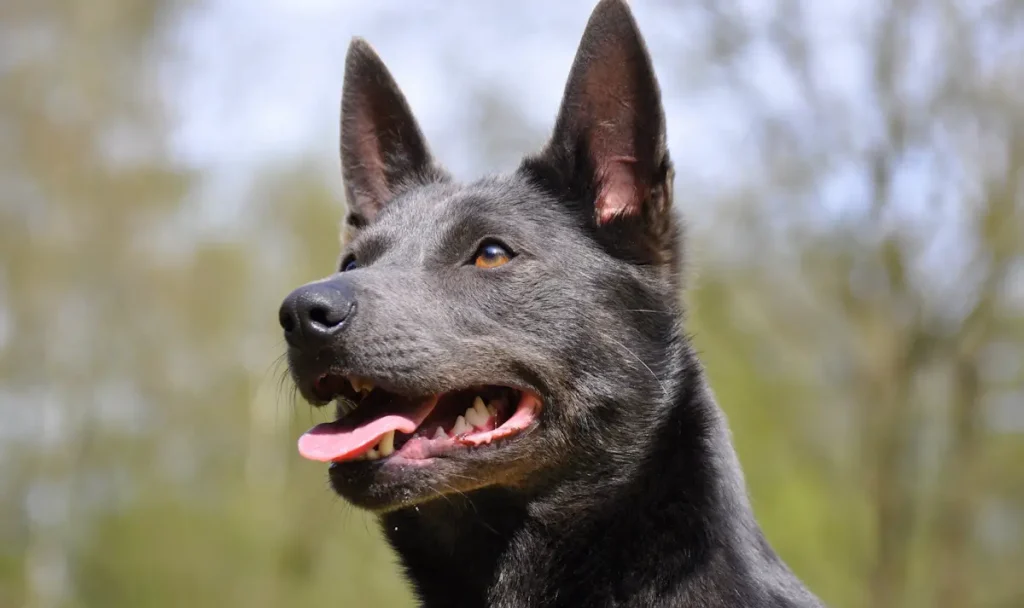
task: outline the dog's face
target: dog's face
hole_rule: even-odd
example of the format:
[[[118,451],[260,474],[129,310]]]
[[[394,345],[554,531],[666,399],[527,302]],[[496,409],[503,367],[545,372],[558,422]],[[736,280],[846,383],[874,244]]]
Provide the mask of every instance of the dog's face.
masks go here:
[[[665,388],[659,380],[677,335],[678,229],[671,212],[671,182],[658,89],[647,53],[628,8],[618,0],[605,0],[596,9],[583,36],[551,142],[512,174],[467,185],[456,184],[432,159],[406,103],[386,68],[366,43],[354,40],[348,54],[342,110],[342,159],[348,206],[344,249],[336,274],[293,291],[281,306],[290,370],[304,398],[315,404],[336,403],[338,420],[312,429],[299,440],[299,451],[308,458],[330,462],[333,488],[354,504],[382,512],[454,493],[496,485],[525,490],[562,476],[571,462],[625,459],[634,440],[629,430],[654,416]]]

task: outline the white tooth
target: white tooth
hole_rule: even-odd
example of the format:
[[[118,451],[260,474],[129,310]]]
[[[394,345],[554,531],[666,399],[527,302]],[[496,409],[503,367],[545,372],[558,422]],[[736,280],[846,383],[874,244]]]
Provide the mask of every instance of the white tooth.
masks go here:
[[[375,386],[371,381],[356,377],[350,377],[349,381],[353,389],[360,394],[365,394],[371,392]]]
[[[379,444],[379,449],[381,457],[386,457],[390,455],[394,452],[394,436],[395,432],[392,430],[383,436]]]
[[[473,405],[473,409],[479,414],[485,418],[489,415],[483,399],[478,395],[474,400]]]
[[[365,457],[369,460],[376,460],[380,458],[379,452],[375,449],[371,449],[365,453]]]
[[[478,410],[474,407],[466,410],[465,414],[465,418],[468,423],[474,427],[482,428],[487,424],[488,416],[486,413],[486,409],[484,409],[484,414],[480,414]]]
[[[456,422],[452,430],[452,434],[456,436],[469,432],[472,428],[468,425],[464,416],[457,416]]]
[[[431,438],[435,440],[443,439],[447,439],[448,435],[446,434],[441,426],[438,426],[435,431],[434,436]]]

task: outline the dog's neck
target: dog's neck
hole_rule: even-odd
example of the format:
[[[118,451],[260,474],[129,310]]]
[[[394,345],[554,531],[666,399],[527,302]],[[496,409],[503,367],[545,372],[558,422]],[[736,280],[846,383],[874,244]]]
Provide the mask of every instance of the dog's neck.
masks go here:
[[[557,597],[556,605],[586,605],[590,592],[599,597],[641,598],[645,593],[657,593],[658,580],[679,580],[680,572],[701,576],[717,562],[775,561],[753,519],[723,416],[707,390],[698,365],[687,365],[677,386],[674,405],[644,452],[650,457],[624,471],[617,466],[602,470],[601,463],[531,494],[499,487],[443,498],[383,516],[381,523],[425,606],[539,605]],[[637,538],[650,539],[649,543],[636,543]]]

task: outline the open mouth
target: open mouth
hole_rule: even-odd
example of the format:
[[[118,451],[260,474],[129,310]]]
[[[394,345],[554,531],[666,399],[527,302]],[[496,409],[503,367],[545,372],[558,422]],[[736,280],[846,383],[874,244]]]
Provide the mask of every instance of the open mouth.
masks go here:
[[[501,386],[474,387],[422,398],[413,398],[386,391],[363,379],[324,374],[313,386],[317,399],[337,402],[337,420],[318,425],[305,433],[298,441],[299,453],[307,459],[326,462],[371,461],[398,457],[405,460],[424,460],[456,451],[492,444],[519,434],[534,423],[540,410],[540,400],[534,393]]]

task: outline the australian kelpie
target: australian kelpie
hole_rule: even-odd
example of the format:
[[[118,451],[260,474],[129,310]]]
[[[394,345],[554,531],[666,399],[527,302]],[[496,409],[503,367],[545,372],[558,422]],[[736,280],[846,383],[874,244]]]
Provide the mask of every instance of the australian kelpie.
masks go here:
[[[330,484],[348,502],[376,513],[424,606],[628,606],[741,607],[821,606],[770,548],[752,514],[725,418],[714,400],[682,324],[682,230],[672,208],[672,182],[659,89],[646,47],[624,0],[602,0],[586,26],[549,143],[510,174],[461,185],[434,161],[405,100],[383,63],[366,42],[355,38],[348,51],[342,103],[341,156],[348,208],[338,273],[292,291],[280,308],[291,373],[305,399],[337,407],[337,421],[316,426],[299,439],[299,452],[306,458],[330,463]]]

